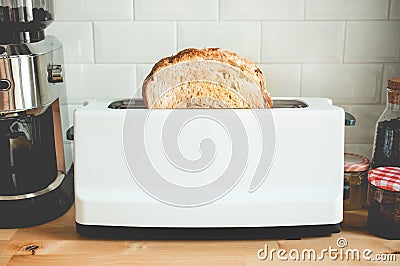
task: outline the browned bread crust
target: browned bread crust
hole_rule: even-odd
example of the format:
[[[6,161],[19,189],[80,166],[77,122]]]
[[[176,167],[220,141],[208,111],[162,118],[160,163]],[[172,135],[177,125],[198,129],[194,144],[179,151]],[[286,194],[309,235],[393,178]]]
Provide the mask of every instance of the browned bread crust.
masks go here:
[[[250,60],[239,56],[233,52],[222,50],[219,48],[206,48],[202,49],[188,48],[179,52],[175,55],[161,59],[160,61],[156,63],[143,83],[142,94],[146,106],[149,107],[148,98],[148,93],[147,89],[148,85],[152,80],[151,78],[154,74],[163,69],[172,65],[184,62],[200,60],[213,60],[232,65],[240,69],[252,80],[259,86],[264,99],[266,108],[272,108],[273,103],[266,89],[266,83],[265,78],[261,70]]]

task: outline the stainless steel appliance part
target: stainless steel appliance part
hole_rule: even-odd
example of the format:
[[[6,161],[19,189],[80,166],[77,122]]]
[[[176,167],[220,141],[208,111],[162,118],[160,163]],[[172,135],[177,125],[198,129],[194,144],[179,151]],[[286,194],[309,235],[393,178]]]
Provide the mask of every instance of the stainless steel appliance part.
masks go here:
[[[51,36],[40,42],[28,44],[20,44],[0,45],[0,79],[2,86],[0,93],[0,113],[15,112],[31,109],[39,108],[49,105],[61,93],[65,95],[65,88],[62,75],[62,65],[63,61],[62,44],[55,38]]]
[[[0,32],[2,33],[0,36],[0,43],[17,43],[24,42],[22,43],[36,42],[45,39],[44,29],[52,23],[53,19],[53,0],[0,0]]]

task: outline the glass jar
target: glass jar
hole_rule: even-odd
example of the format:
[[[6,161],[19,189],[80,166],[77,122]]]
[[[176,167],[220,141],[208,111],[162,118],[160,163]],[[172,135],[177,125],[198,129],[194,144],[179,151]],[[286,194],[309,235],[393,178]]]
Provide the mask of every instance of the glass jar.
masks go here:
[[[344,183],[349,186],[348,198],[344,200],[344,207],[343,205],[345,211],[350,210],[355,210],[363,208],[365,205],[367,197],[367,191],[368,183],[367,176],[369,165],[369,159],[357,154],[345,153],[344,158]]]
[[[382,166],[391,166],[400,167],[400,78],[388,79],[387,96],[387,101],[386,108],[379,119],[376,126],[374,148],[372,162],[372,168],[376,168]]]
[[[380,167],[371,170],[368,174],[369,188],[368,199],[369,203],[368,220],[368,231],[375,235],[388,239],[400,239],[400,168],[396,167]]]

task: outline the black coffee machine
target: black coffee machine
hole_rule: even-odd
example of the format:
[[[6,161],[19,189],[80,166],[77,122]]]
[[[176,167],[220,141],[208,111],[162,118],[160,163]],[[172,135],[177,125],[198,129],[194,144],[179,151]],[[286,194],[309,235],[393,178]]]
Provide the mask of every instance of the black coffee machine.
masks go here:
[[[53,20],[53,0],[0,0],[0,228],[11,228],[32,226],[52,220],[66,212],[70,207],[73,201],[73,176],[71,164],[72,158],[71,152],[65,151],[64,146],[62,122],[68,123],[67,108],[60,108],[66,101],[66,93],[63,72],[63,57],[62,44],[52,36],[45,36],[44,30]]]

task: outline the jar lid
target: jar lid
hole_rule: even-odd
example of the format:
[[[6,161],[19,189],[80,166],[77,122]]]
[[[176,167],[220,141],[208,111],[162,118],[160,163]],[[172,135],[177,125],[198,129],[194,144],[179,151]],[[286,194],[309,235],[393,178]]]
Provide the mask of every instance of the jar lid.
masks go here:
[[[382,189],[396,192],[400,192],[400,168],[396,167],[377,167],[379,168],[372,169],[368,174],[368,182],[375,186]]]
[[[369,159],[363,156],[357,154],[349,153],[345,153],[344,156],[344,171],[349,172],[359,172],[366,171],[369,167],[369,163],[370,165]]]
[[[392,79],[388,79],[388,88],[394,90],[400,90],[400,78],[390,78]]]

